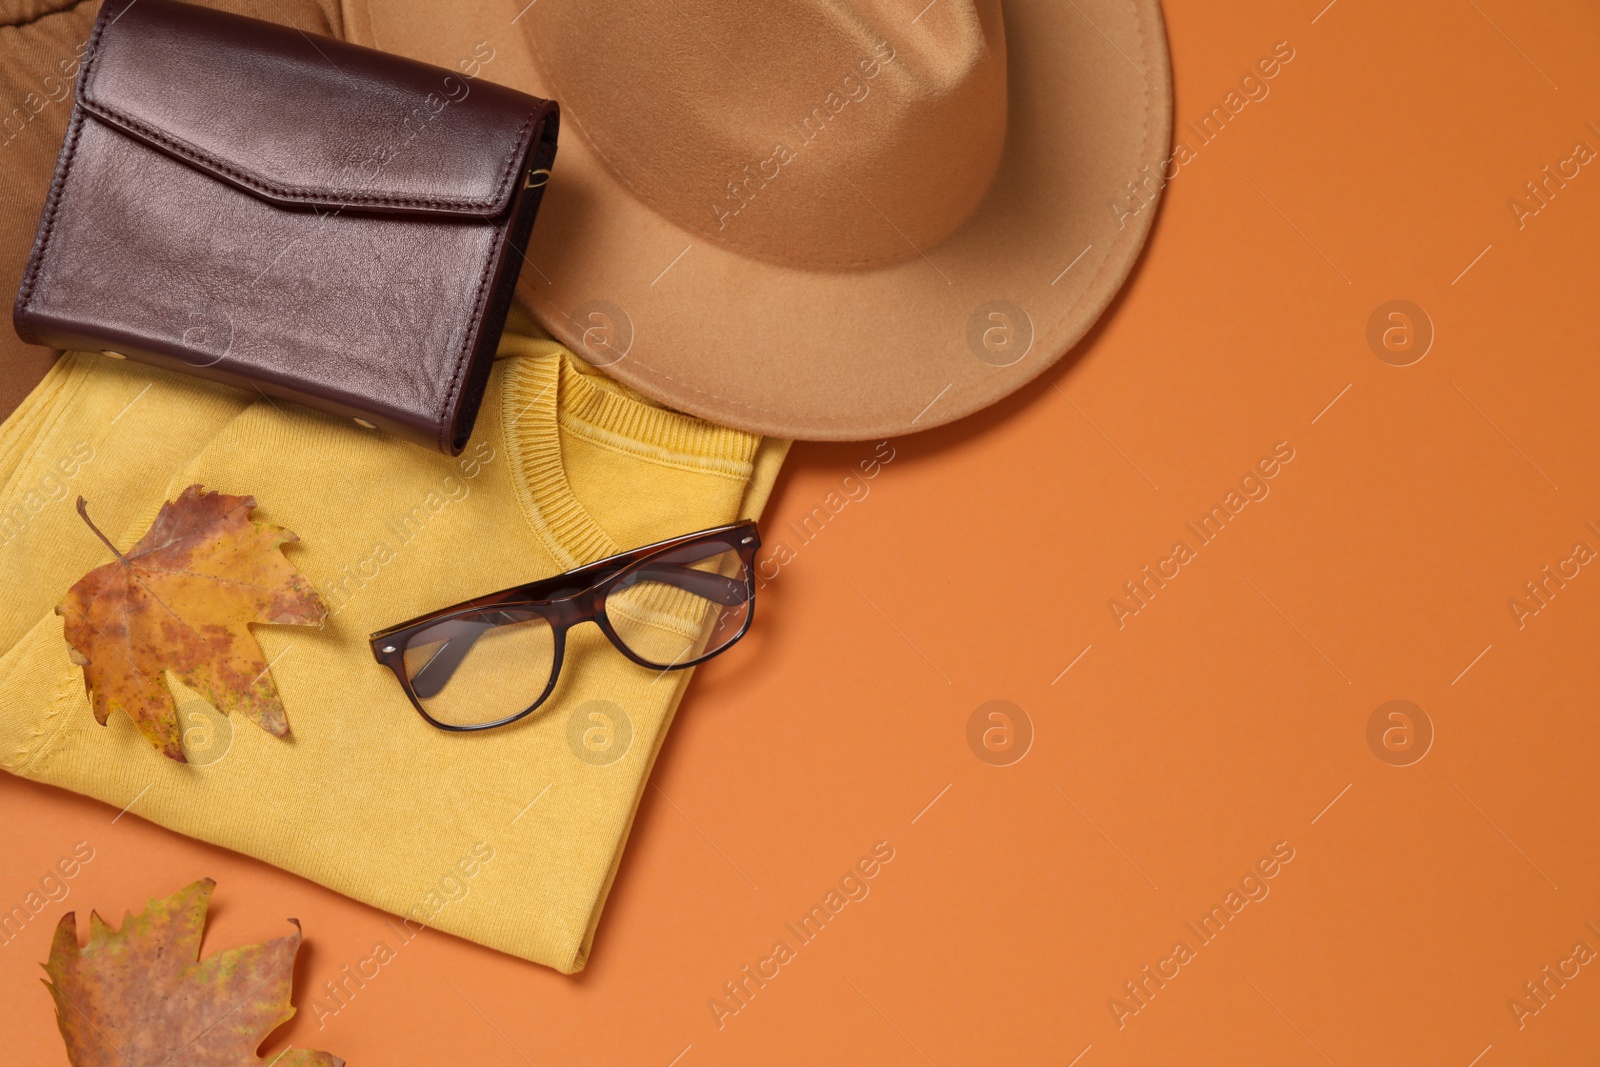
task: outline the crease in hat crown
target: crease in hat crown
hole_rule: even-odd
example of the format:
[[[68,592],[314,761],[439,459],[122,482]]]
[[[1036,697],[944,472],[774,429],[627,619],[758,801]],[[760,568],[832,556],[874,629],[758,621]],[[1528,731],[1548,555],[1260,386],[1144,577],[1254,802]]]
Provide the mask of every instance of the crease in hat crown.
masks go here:
[[[690,3],[633,5],[606,0],[546,0],[527,9],[528,34],[542,69],[567,116],[619,182],[650,208],[680,228],[752,257],[791,267],[821,270],[869,269],[915,258],[957,231],[984,198],[1001,158],[1006,126],[1006,58],[999,0],[944,0],[917,13],[918,3],[798,0],[780,5],[719,5],[711,16]]]

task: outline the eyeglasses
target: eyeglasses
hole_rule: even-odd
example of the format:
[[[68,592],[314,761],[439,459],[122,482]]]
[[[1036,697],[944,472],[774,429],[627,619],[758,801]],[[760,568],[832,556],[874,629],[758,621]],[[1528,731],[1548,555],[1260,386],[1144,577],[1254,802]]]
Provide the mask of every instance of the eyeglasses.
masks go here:
[[[567,630],[581,623],[594,621],[617,649],[636,664],[657,671],[680,670],[700,664],[728,649],[746,633],[753,619],[755,554],[761,543],[755,523],[746,522],[693,533],[622,553],[553,577],[482,596],[375,633],[369,638],[375,659],[394,673],[417,711],[433,726],[450,731],[480,730],[509,724],[531,713],[554,692],[562,663]]]

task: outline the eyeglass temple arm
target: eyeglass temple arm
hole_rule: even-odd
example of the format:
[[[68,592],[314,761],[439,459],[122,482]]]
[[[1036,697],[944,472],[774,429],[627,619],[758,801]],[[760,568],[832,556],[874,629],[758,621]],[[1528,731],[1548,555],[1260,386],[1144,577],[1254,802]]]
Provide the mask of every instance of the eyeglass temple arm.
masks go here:
[[[431,698],[443,690],[480,636],[495,627],[496,623],[480,619],[457,619],[440,625],[456,627],[456,633],[447,639],[417,671],[409,674],[411,688],[418,698]]]
[[[655,581],[674,586],[724,606],[736,606],[748,600],[751,594],[749,584],[712,572],[672,563],[657,561],[644,564],[632,571],[616,588],[626,588],[644,581]]]
[[[625,588],[641,581],[652,580],[671,585],[725,606],[737,606],[751,598],[748,584],[713,573],[671,563],[654,562],[639,566],[619,588]],[[455,620],[460,630],[448,639],[410,679],[413,690],[419,698],[431,698],[443,690],[480,637],[498,624],[477,620]]]

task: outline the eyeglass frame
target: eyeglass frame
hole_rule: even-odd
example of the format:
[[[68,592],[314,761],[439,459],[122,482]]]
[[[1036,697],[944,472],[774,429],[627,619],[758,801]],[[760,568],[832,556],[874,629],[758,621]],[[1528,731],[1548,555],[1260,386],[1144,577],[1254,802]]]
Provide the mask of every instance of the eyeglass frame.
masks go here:
[[[540,707],[555,690],[563,665],[566,632],[584,622],[595,622],[613,646],[635,664],[654,671],[682,670],[702,664],[732,647],[747,633],[754,618],[757,586],[755,554],[762,544],[756,522],[745,521],[690,533],[622,552],[553,576],[487,594],[391,626],[369,635],[369,644],[376,661],[393,672],[414,708],[431,726],[451,732],[473,732],[508,725],[524,718]],[[418,633],[451,618],[479,612],[486,608],[534,609],[552,629],[552,666],[545,690],[524,710],[495,721],[468,725],[444,723],[430,715],[415,692],[403,659],[408,641]],[[716,649],[691,660],[664,666],[644,659],[631,650],[615,630],[605,611],[606,596],[634,567],[658,555],[701,541],[724,544],[728,550],[737,551],[748,575],[749,589],[745,619],[737,634]]]

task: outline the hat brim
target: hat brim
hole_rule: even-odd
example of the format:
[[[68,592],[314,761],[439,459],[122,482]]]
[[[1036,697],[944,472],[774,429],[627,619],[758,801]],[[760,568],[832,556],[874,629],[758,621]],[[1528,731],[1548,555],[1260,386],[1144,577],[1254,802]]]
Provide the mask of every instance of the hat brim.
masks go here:
[[[1005,0],[1009,114],[1005,148],[993,185],[974,214],[950,237],[891,266],[859,271],[807,271],[754,259],[675,226],[629,193],[572,123],[566,125],[518,290],[545,329],[580,354],[599,355],[606,372],[667,406],[738,429],[801,440],[856,440],[894,436],[951,422],[995,402],[1033,379],[1075,345],[1110,303],[1135,262],[1156,213],[1153,200],[1171,138],[1171,75],[1159,0]],[[349,28],[356,38],[452,67],[473,32],[496,50],[481,76],[542,96],[553,95],[514,16],[527,0],[497,0],[464,17],[473,23],[441,35],[439,22],[383,7],[365,9]],[[879,205],[892,223],[893,205]]]

